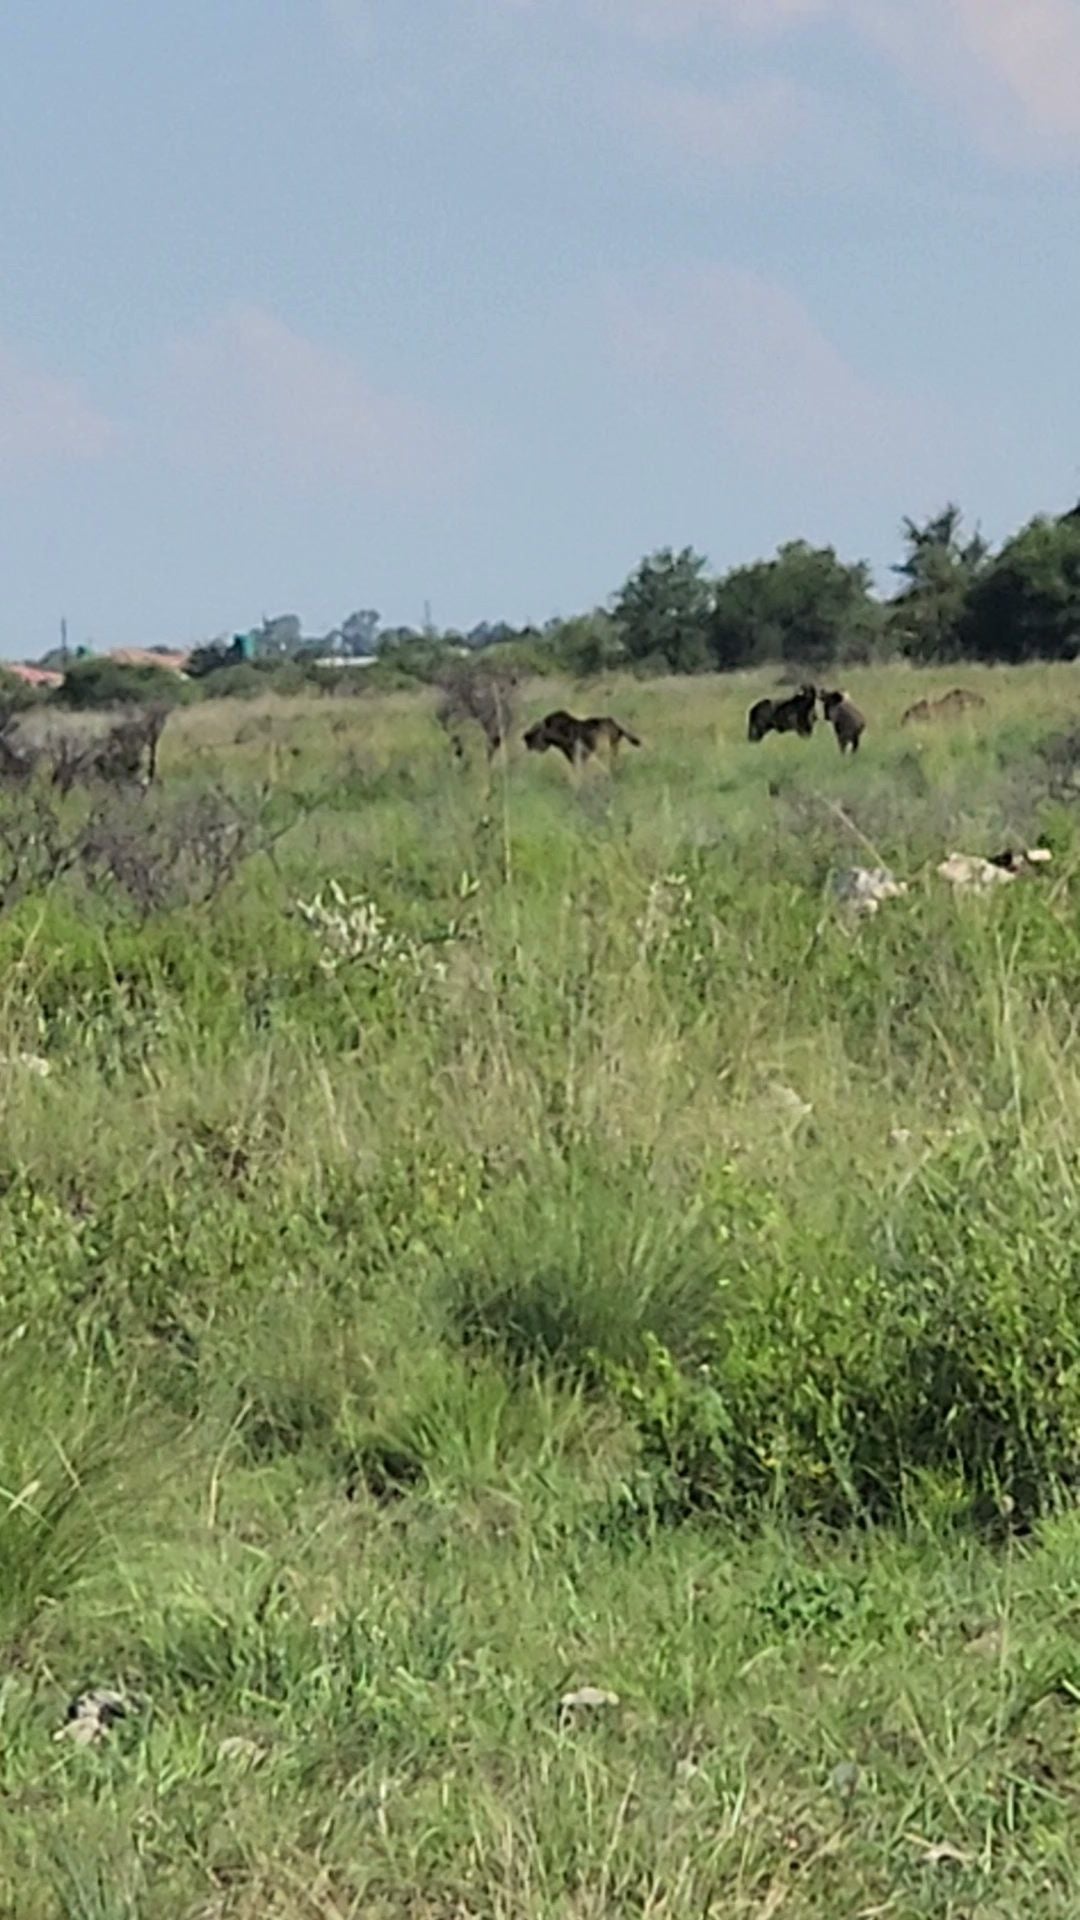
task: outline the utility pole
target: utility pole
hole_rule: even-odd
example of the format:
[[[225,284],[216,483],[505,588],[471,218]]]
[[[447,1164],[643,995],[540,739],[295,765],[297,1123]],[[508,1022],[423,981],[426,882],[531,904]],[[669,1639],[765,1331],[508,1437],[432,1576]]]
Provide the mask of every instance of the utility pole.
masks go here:
[[[68,660],[68,643],[67,624],[66,617],[62,616],[60,623],[60,647],[62,659],[66,667]]]
[[[424,607],[424,615],[423,630],[425,637],[430,638],[434,632],[431,604],[429,600],[425,600]]]

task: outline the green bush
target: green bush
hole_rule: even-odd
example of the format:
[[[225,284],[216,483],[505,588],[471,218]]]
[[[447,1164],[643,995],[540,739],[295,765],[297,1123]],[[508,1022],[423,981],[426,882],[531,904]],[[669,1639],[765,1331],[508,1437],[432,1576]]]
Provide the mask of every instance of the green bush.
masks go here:
[[[797,1257],[765,1242],[754,1280],[727,1292],[692,1361],[650,1333],[636,1362],[607,1366],[605,1377],[639,1436],[641,1471],[634,1496],[667,1519],[709,1513],[745,1523],[771,1513],[840,1526],[875,1520],[902,1521],[920,1485],[956,1488],[971,1518],[981,1524],[1029,1525],[1080,1485],[1080,1261],[1069,1228],[1075,1197],[1053,1165],[973,1166],[957,1160],[922,1183],[902,1216],[890,1224],[888,1247],[867,1219],[861,1261],[854,1250],[801,1238]]]
[[[29,684],[18,675],[0,668],[0,716],[24,712],[41,705],[49,697],[46,690]]]
[[[288,660],[229,664],[203,676],[199,682],[200,690],[207,698],[252,698],[268,692],[285,697],[294,696],[310,688],[314,681],[299,661]]]
[[[78,710],[88,710],[132,704],[143,705],[176,704],[183,700],[185,693],[184,683],[172,669],[147,665],[131,665],[104,658],[88,658],[77,661],[69,668],[55,697],[60,704]]]

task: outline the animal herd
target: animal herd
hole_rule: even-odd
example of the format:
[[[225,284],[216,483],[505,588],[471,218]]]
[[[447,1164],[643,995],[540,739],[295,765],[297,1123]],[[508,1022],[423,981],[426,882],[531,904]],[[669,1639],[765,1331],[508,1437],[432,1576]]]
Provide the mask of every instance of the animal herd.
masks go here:
[[[783,699],[761,698],[750,707],[747,718],[747,739],[758,744],[772,732],[810,738],[817,723],[819,704],[824,722],[832,727],[841,754],[857,754],[866,726],[865,717],[844,691],[819,689],[808,682]],[[530,752],[542,752],[554,747],[574,766],[591,757],[602,743],[607,746],[613,761],[623,740],[636,748],[642,745],[640,738],[608,714],[580,719],[561,709],[550,712],[526,731],[522,739]],[[924,698],[912,704],[901,717],[902,726],[954,717],[987,705],[982,695],[957,687],[936,699]]]
[[[832,726],[841,752],[857,752],[865,726],[864,716],[843,691],[817,690],[813,685],[805,685],[784,700],[761,699],[751,707],[748,717],[748,739],[758,743],[770,733],[795,733],[805,738],[813,734],[819,698],[826,722]],[[642,744],[640,738],[609,715],[577,719],[565,710],[555,710],[529,728],[522,737],[527,750],[540,753],[553,746],[574,766],[591,757],[602,742],[606,744],[614,761],[622,740],[636,747]]]

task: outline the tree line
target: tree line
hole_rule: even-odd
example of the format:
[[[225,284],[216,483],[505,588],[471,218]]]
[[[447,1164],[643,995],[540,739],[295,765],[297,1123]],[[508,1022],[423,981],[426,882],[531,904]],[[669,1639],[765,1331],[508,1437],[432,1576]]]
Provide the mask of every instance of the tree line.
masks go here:
[[[616,596],[610,617],[613,641],[628,664],[685,672],[735,670],[777,661],[808,669],[901,656],[921,665],[966,660],[996,663],[1072,659],[1080,652],[1080,507],[1056,518],[1039,517],[993,552],[977,532],[966,532],[959,508],[951,504],[925,522],[904,521],[902,556],[894,568],[897,589],[887,599],[875,594],[870,569],[864,562],[844,562],[833,549],[796,541],[783,545],[774,558],[737,567],[713,579],[702,556],[690,549],[661,551],[645,559]]]
[[[484,622],[467,631],[384,626],[375,609],[361,609],[321,638],[305,637],[297,615],[267,618],[252,633],[198,647],[189,660],[188,693],[247,695],[269,688],[286,694],[310,685],[372,689],[419,681],[441,684],[454,657],[483,657],[524,673],[567,672],[581,678],[622,667],[641,673],[724,672],[778,663],[805,672],[892,658],[927,664],[966,660],[996,664],[1075,659],[1080,652],[1080,505],[1061,515],[1036,517],[994,551],[952,503],[922,522],[904,520],[892,595],[877,594],[869,564],[842,560],[834,548],[796,540],[782,545],[774,556],[712,575],[705,557],[691,549],[664,548],[644,558],[605,607],[536,627]],[[74,662],[57,697],[65,704],[89,706],[147,699],[166,677],[158,669],[90,657]],[[10,699],[33,697],[11,688]],[[167,697],[184,697],[175,684]]]
[[[484,625],[467,634],[379,630],[377,616],[370,616],[364,637],[380,660],[428,678],[447,648],[472,654],[494,650],[537,670],[556,667],[582,676],[624,666],[640,672],[730,671],[774,663],[810,670],[900,656],[922,665],[967,660],[995,663],[1072,659],[1080,653],[1080,506],[1060,516],[1039,516],[993,551],[977,530],[967,530],[960,507],[952,504],[923,521],[904,520],[892,595],[876,593],[869,564],[842,560],[834,548],[798,540],[783,544],[772,558],[739,565],[717,577],[694,549],[662,549],[644,558],[606,607],[537,628]]]

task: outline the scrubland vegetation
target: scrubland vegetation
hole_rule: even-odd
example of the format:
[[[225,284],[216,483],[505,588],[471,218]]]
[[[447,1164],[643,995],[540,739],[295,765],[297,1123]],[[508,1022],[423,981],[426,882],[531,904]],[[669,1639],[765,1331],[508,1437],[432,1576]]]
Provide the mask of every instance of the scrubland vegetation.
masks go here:
[[[25,1920],[485,1920],[1075,1916],[1079,1910],[1080,1308],[1080,1100],[1076,668],[850,669],[870,729],[857,762],[843,762],[828,731],[745,744],[745,710],[777,673],[526,688],[516,728],[556,704],[618,715],[646,743],[610,773],[523,754],[451,756],[431,692],[198,704],[171,716],[149,793],[9,789],[0,796],[0,930],[5,1116],[0,1162],[0,1911]],[[1050,870],[980,898],[955,897],[933,871],[944,854],[1043,842]],[[884,862],[910,890],[855,927],[830,904],[830,871]],[[85,1686],[114,1688],[129,1710],[97,1744],[52,1739]],[[961,679],[987,706],[923,733],[897,725],[906,706]],[[613,1691],[619,1703],[558,1711],[567,1689]]]

